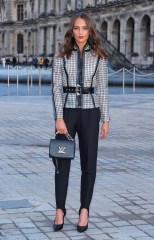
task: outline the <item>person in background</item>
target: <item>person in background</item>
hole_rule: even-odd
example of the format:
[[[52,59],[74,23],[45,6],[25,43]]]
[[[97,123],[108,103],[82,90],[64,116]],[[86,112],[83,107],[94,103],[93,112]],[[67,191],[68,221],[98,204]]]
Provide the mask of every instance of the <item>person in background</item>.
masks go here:
[[[49,59],[47,58],[45,58],[44,63],[46,70],[48,67],[49,63]]]
[[[17,62],[15,55],[12,60],[13,64],[13,67],[15,67]]]
[[[39,65],[41,69],[42,69],[44,62],[44,60],[42,56],[39,60]]]
[[[38,60],[37,56],[35,56],[32,62],[35,68],[37,69],[38,65]]]
[[[92,198],[96,174],[99,127],[100,119],[102,123],[100,131],[100,138],[106,138],[109,130],[109,120],[108,87],[106,55],[101,45],[94,22],[87,13],[80,12],[76,14],[71,20],[69,28],[65,35],[64,40],[53,60],[52,83],[52,94],[55,119],[55,126],[58,138],[61,139],[65,138],[64,134],[69,133],[73,139],[78,133],[80,155],[81,175],[80,205],[79,210],[79,219],[77,225],[77,230],[82,233],[88,229],[88,221],[90,205]],[[58,159],[55,163],[53,158],[54,165],[56,166],[55,173],[55,186],[56,208],[56,214],[53,226],[54,232],[63,229],[64,219],[66,212],[66,208],[65,208],[71,160]]]

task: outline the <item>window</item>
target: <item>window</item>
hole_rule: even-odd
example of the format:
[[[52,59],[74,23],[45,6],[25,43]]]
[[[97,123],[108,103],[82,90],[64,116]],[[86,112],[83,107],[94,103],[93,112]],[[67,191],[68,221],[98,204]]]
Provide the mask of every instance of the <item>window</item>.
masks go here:
[[[23,21],[24,20],[23,13],[23,4],[19,4],[21,5],[17,5],[17,20],[19,21]]]
[[[48,11],[47,6],[47,0],[44,0],[44,5],[45,13]]]
[[[32,2],[31,8],[31,12],[34,13],[34,2]]]
[[[83,7],[83,1],[81,0],[76,0],[76,9],[81,10]]]
[[[17,52],[19,53],[23,53],[23,49],[24,47],[23,44],[24,46],[23,41],[23,35],[22,34],[18,34],[17,37]]]
[[[101,4],[102,2],[102,0],[95,0],[95,5]]]

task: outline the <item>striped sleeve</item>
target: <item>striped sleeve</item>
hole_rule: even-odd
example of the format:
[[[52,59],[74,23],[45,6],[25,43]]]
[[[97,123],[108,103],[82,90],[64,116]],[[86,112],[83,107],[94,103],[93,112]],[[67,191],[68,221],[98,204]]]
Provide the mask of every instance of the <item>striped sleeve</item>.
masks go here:
[[[63,109],[62,92],[62,59],[55,56],[53,61],[52,78],[52,98],[53,102],[54,114],[55,119],[59,118],[63,118]]]
[[[101,121],[103,122],[110,121],[109,110],[108,93],[108,84],[107,67],[107,63],[105,59],[100,59],[96,77],[97,79],[97,93],[99,101],[99,106],[101,114]]]

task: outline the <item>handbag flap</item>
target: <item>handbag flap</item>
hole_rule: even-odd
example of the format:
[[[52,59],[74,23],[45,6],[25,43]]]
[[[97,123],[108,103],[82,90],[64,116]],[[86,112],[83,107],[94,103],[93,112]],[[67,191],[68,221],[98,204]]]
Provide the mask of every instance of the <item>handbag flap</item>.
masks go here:
[[[52,139],[50,140],[49,151],[49,157],[54,158],[72,159],[75,157],[75,140],[69,140],[65,139],[67,140],[56,139]]]

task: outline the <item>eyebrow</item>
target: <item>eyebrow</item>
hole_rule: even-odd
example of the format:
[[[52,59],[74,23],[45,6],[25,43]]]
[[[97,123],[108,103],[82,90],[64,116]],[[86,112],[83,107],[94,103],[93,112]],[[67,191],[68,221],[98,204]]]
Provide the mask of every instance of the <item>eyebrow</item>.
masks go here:
[[[81,26],[83,25],[79,26],[81,25],[74,25],[74,27],[88,27],[87,25]]]

